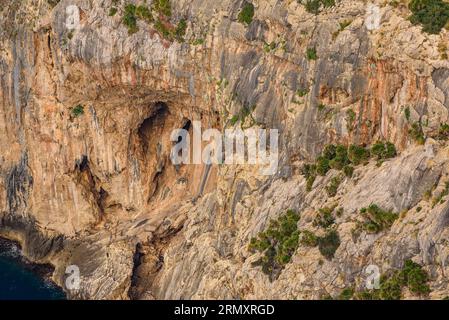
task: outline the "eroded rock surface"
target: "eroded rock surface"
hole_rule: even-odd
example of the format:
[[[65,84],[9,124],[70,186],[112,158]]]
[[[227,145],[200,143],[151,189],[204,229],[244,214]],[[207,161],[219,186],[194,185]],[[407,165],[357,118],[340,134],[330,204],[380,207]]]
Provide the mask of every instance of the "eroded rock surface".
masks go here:
[[[419,262],[430,275],[430,299],[448,296],[449,206],[446,197],[434,204],[426,198],[426,192],[440,193],[448,180],[448,143],[437,139],[440,124],[448,122],[449,61],[442,58],[437,44],[449,41],[448,30],[430,36],[407,20],[409,13],[403,5],[395,8],[377,0],[383,20],[379,30],[368,31],[365,25],[366,1],[344,0],[314,16],[296,1],[254,0],[255,16],[249,27],[237,21],[242,0],[171,0],[173,26],[184,18],[188,22],[184,41],[168,41],[151,24],[139,19],[137,33],[130,34],[122,21],[124,4],[140,2],[103,0],[19,1],[2,0],[0,6],[0,234],[21,241],[25,252],[33,260],[55,264],[54,281],[65,287],[67,265],[80,267],[81,288],[67,292],[70,298],[198,299],[203,298],[238,299],[317,299],[326,294],[336,295],[344,288],[363,284],[366,266],[375,264],[384,272],[401,267],[407,258]],[[280,129],[280,164],[273,176],[260,176],[258,168],[250,165],[215,166],[195,165],[174,166],[170,160],[170,132],[177,127],[192,131],[192,121],[200,121],[203,128],[256,127]],[[337,203],[344,212],[335,220],[341,243],[332,260],[323,259],[318,249],[300,246],[274,282],[253,264],[259,255],[248,251],[248,241],[289,208],[301,213],[299,228],[315,230],[312,222],[318,209]],[[327,143],[368,144],[387,139],[396,145],[399,155],[380,164],[373,161],[356,168],[352,179],[345,178],[334,197],[328,197],[325,188],[337,171],[332,170],[324,177],[317,177],[309,193],[299,167],[315,159]],[[360,209],[373,203],[402,214],[389,230],[376,234],[353,235]],[[74,5],[80,9],[80,27],[72,31],[66,26],[67,6]],[[424,146],[417,145],[408,132],[412,124],[418,121],[423,124],[423,134],[428,138]],[[235,124],[232,118],[250,108],[251,116]],[[306,49],[315,47],[317,60],[307,59]],[[342,30],[338,23],[344,20],[352,22]],[[77,105],[84,108],[80,115],[73,112]],[[110,7],[118,7],[118,13],[110,15]],[[354,119],[348,118],[349,109],[354,112]]]

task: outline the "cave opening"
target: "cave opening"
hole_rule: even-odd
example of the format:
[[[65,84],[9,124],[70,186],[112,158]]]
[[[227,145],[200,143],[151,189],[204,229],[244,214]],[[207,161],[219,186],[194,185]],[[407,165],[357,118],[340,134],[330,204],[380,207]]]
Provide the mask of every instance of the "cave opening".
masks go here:
[[[181,128],[184,130],[189,131],[191,127],[191,120],[187,119],[185,122],[184,126]],[[178,138],[177,143],[181,143],[183,139],[183,136],[180,135]]]
[[[76,161],[75,165],[75,169],[77,169],[81,172],[83,172],[88,169],[89,165],[88,155],[82,155],[81,159],[77,161]]]
[[[157,133],[161,133],[164,127],[165,121],[169,113],[169,110],[167,104],[163,102],[158,102],[155,104],[155,108],[151,115],[143,121],[140,125],[138,129],[138,134],[142,147],[144,154],[147,154],[152,136],[154,137],[158,137]]]

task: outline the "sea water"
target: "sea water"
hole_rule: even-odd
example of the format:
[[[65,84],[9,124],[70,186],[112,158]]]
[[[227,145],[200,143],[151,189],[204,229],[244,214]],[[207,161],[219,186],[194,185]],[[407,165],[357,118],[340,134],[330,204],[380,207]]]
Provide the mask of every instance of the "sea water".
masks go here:
[[[0,238],[0,300],[11,300],[15,299],[22,300],[56,300],[65,299],[65,295],[61,288],[60,288],[37,272],[40,266],[32,265],[22,256],[19,246],[12,242]]]

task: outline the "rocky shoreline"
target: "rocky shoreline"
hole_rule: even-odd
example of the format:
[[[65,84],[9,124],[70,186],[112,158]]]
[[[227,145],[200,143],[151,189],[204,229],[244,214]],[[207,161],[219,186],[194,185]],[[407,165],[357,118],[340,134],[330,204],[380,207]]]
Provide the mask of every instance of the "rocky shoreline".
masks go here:
[[[15,241],[0,237],[0,256],[5,258],[10,259],[18,263],[23,268],[31,272],[35,275],[43,280],[47,284],[52,288],[61,292],[64,292],[62,288],[57,285],[52,279],[52,276],[55,269],[52,265],[48,264],[40,264],[31,262],[26,256],[22,254],[21,247],[19,243]]]

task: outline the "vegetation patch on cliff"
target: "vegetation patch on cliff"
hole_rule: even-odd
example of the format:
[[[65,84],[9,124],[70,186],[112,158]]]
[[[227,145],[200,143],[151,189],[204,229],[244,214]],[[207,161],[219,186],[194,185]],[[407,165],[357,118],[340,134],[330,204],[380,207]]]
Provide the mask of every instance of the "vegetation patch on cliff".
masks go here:
[[[306,56],[308,60],[317,60],[318,58],[317,52],[315,47],[311,47],[313,48],[307,48],[306,52]]]
[[[60,1],[61,0],[47,0],[47,2],[52,8],[56,6]]]
[[[399,213],[395,213],[390,210],[385,210],[376,205],[377,204],[372,204],[367,207],[360,209],[360,213],[363,219],[363,222],[358,222],[356,227],[352,231],[353,236],[355,242],[358,237],[362,231],[372,234],[376,234],[382,231],[389,229],[393,224],[399,217]]]
[[[335,219],[333,215],[333,212],[336,206],[331,206],[333,207],[329,207],[319,208],[318,213],[313,222],[313,225],[317,227],[327,228],[334,224],[335,223]]]
[[[176,26],[171,24],[170,19],[172,14],[170,2],[167,0],[158,0],[153,2],[152,8],[144,4],[137,6],[129,3],[124,5],[122,22],[127,28],[130,35],[140,31],[137,24],[139,20],[143,21],[149,24],[153,24],[154,29],[166,40],[173,41],[184,42],[184,38],[187,28],[187,21],[184,19],[180,19]],[[114,7],[111,7],[109,12],[109,16],[114,16],[118,10]]]
[[[433,198],[432,203],[432,207],[433,209],[436,205],[444,203],[444,199],[448,194],[449,196],[449,181],[446,181],[444,187],[444,188],[438,195]]]
[[[423,131],[421,122],[414,122],[409,130],[409,134],[415,142],[421,145],[423,145],[425,142],[425,136]]]
[[[387,159],[395,157],[397,154],[395,146],[390,142],[377,141],[372,147],[371,150],[371,154],[379,160]]]
[[[340,245],[341,241],[338,232],[335,230],[329,230],[323,237],[319,237],[318,240],[318,247],[320,252],[326,259],[331,260],[334,256],[336,251]]]
[[[172,15],[171,6],[169,0],[154,0],[153,3],[153,4],[155,11],[159,13],[168,17],[169,17]]]
[[[242,129],[244,129],[244,125],[249,116],[249,122],[247,126],[250,127],[257,123],[252,114],[257,107],[258,106],[254,105],[250,107],[248,106],[243,106],[238,114],[233,115],[229,120],[229,122],[231,126],[235,126],[236,125],[238,121],[240,121],[240,125]]]
[[[307,163],[302,166],[301,171],[307,181],[306,190],[310,191],[317,175],[325,176],[330,169],[340,170],[348,177],[352,176],[354,170],[354,166],[367,163],[372,156],[380,163],[385,160],[396,156],[397,152],[393,143],[381,141],[376,141],[370,149],[363,146],[353,145],[348,146],[330,144],[325,146],[320,156],[316,159],[315,163]],[[334,177],[326,190],[327,190],[329,196],[334,196],[342,179],[339,177]]]
[[[139,30],[137,26],[136,7],[134,4],[127,4],[124,9],[123,23],[128,29],[128,33],[131,34],[135,33]]]
[[[238,21],[243,24],[248,25],[252,22],[254,15],[254,5],[251,3],[246,2],[243,6],[241,10],[238,15]]]
[[[297,0],[299,4],[303,4],[307,12],[314,14],[319,14],[324,8],[328,8],[334,6],[335,4],[335,0]]]
[[[382,275],[380,281],[380,289],[364,290],[356,293],[354,298],[358,300],[398,300],[402,298],[402,293],[404,288],[408,288],[411,293],[418,296],[427,296],[430,292],[430,288],[428,284],[429,278],[428,274],[422,267],[422,266],[410,260],[406,260],[402,269]]]
[[[72,108],[71,113],[71,114],[73,118],[76,118],[84,114],[84,106],[80,104],[79,104]]]
[[[438,133],[437,139],[440,140],[448,140],[449,138],[449,124],[445,123],[441,123],[440,126]]]
[[[251,239],[249,246],[249,249],[252,253],[257,251],[263,253],[263,256],[252,265],[256,266],[262,266],[262,271],[270,276],[271,280],[275,279],[286,264],[290,262],[292,256],[298,247],[299,239],[299,231],[297,225],[300,218],[299,214],[292,210],[288,210],[285,214],[281,215],[278,219],[270,221],[269,227],[264,231],[259,233],[257,237]]]
[[[409,9],[413,12],[409,19],[413,24],[419,24],[423,26],[423,31],[432,34],[438,34],[441,30],[449,21],[449,3],[442,0],[412,0],[409,5]]]
[[[338,231],[332,226],[336,223],[335,222],[334,212],[337,205],[334,205],[330,207],[326,207],[319,209],[317,214],[313,221],[313,226],[325,229],[325,234],[322,236],[318,236],[309,230],[305,230],[301,232],[300,239],[300,244],[306,246],[310,247],[314,247],[318,246],[318,248],[322,256],[331,261],[334,256],[336,251],[341,243]],[[341,215],[343,209],[341,208],[336,211],[337,216]]]
[[[297,225],[300,218],[299,214],[293,210],[289,210],[277,218],[271,220],[267,229],[261,232],[255,237],[250,240],[248,250],[253,253],[258,252],[262,253],[262,257],[252,264],[255,266],[261,266],[263,272],[269,276],[271,280],[275,280],[279,275],[283,268],[290,262],[293,255],[300,244],[313,247],[318,246],[319,251],[326,259],[331,260],[340,244],[340,240],[338,232],[334,229],[330,229],[321,237],[317,237],[311,232],[306,230],[302,232],[299,230]],[[331,226],[335,222],[332,214],[333,208],[325,208],[320,213],[315,222],[316,224],[326,228]]]

